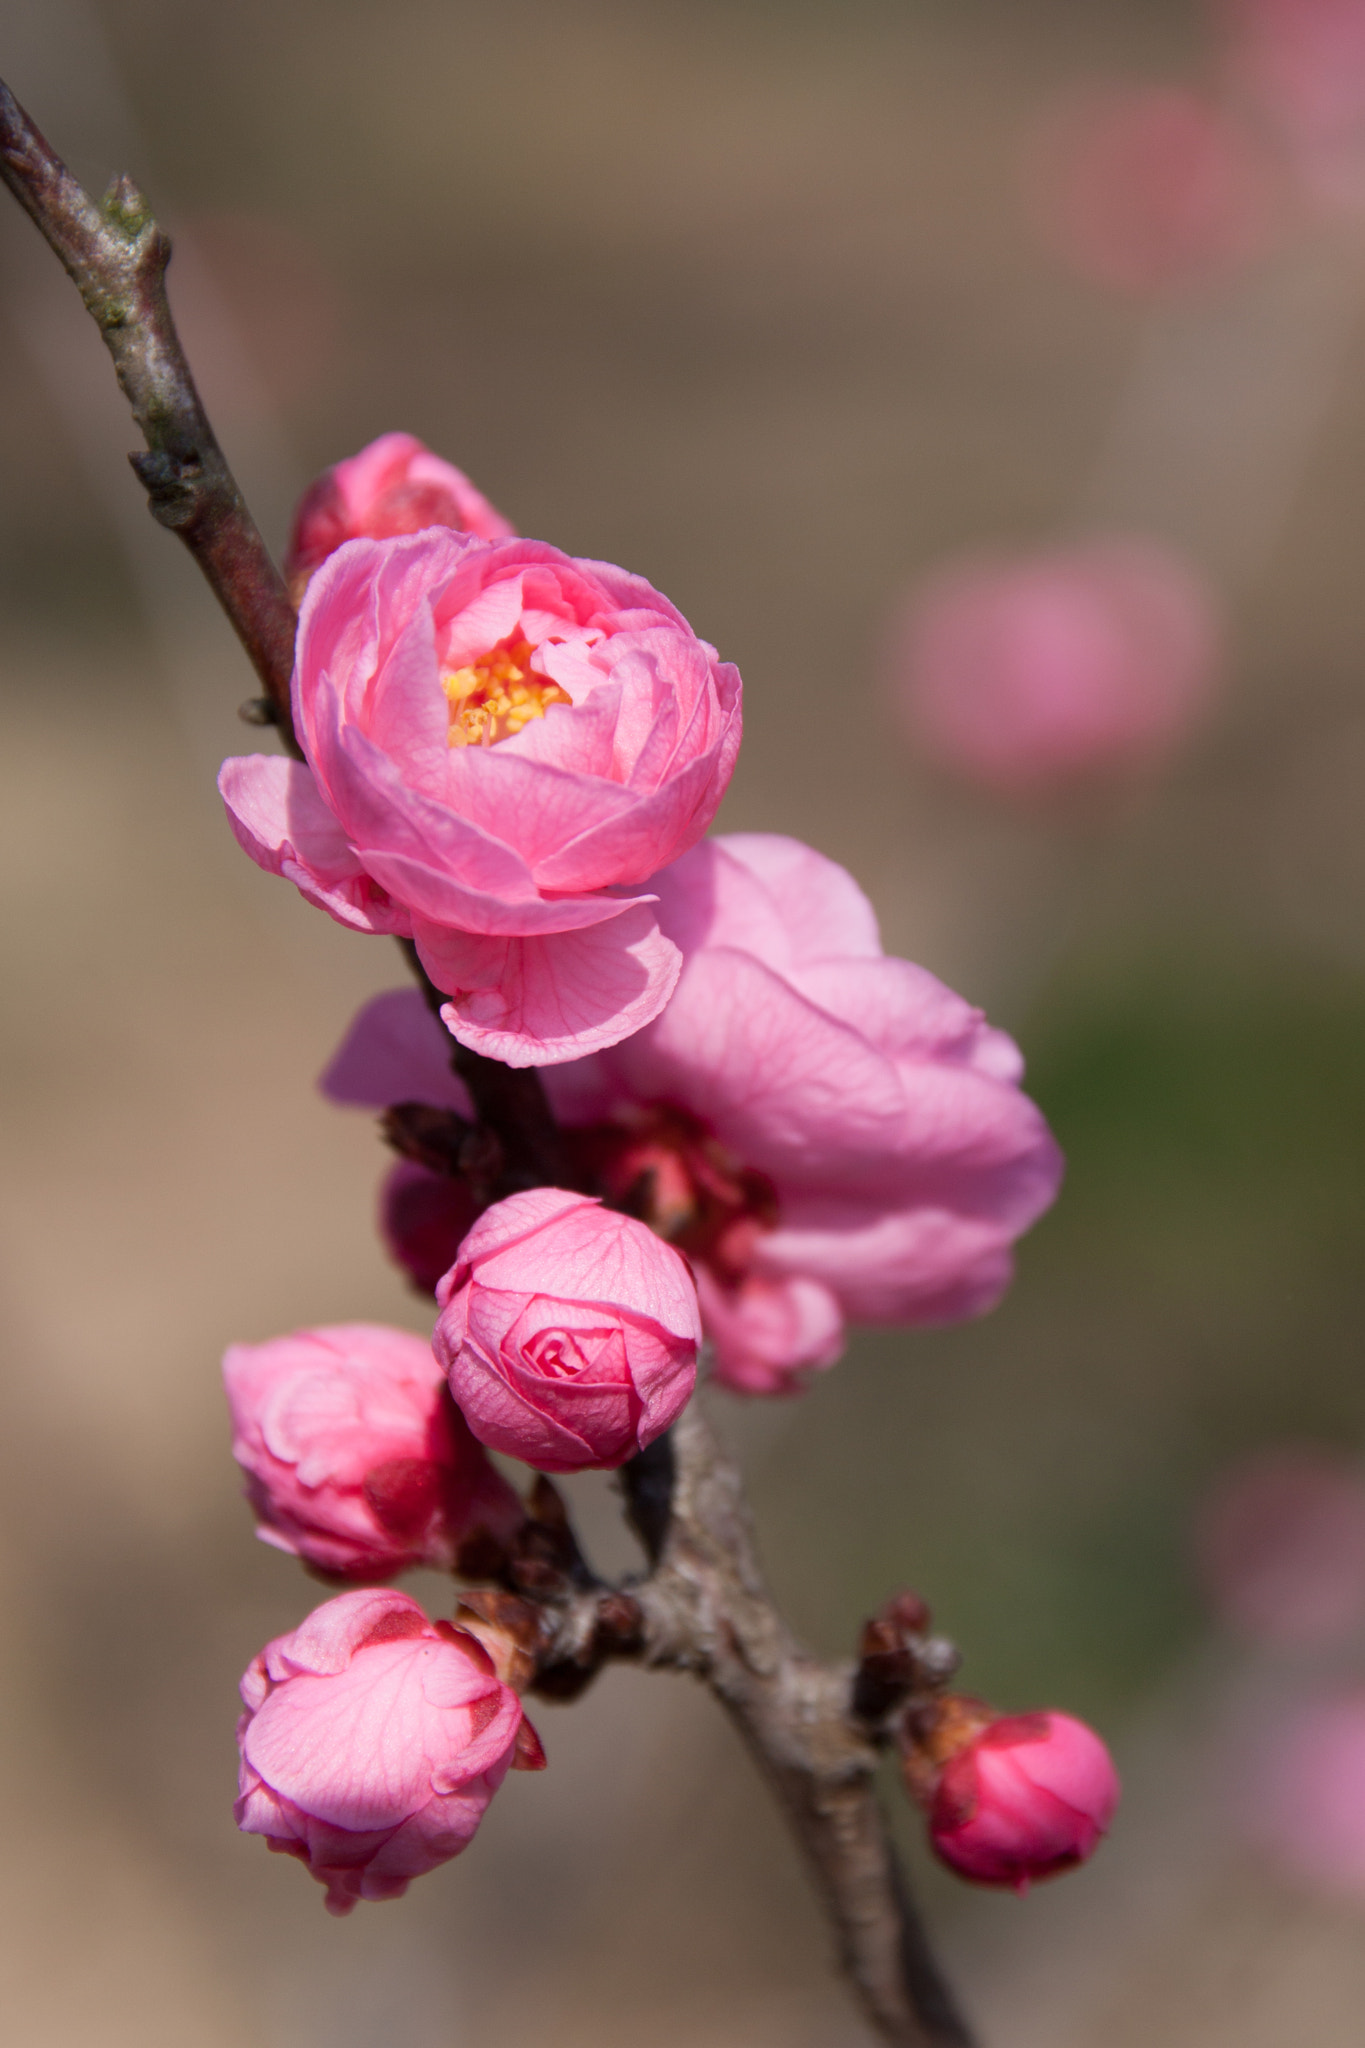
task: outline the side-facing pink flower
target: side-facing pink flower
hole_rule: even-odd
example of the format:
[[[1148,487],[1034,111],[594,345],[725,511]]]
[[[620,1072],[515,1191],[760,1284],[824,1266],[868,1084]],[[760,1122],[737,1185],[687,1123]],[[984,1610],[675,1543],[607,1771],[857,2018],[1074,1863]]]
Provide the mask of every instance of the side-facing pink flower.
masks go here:
[[[488,1209],[463,1242],[456,1264],[437,1289],[441,1310],[433,1341],[436,1357],[449,1373],[451,1389],[475,1434],[485,1443],[549,1472],[618,1467],[669,1427],[692,1394],[701,1329],[695,1289],[684,1260],[641,1223],[603,1208],[592,1198],[549,1187],[511,1196]]]
[[[491,1464],[455,1407],[427,1343],[410,1333],[375,1325],[351,1324],[302,1331],[260,1344],[230,1346],[222,1364],[233,1426],[233,1454],[248,1477],[248,1496],[260,1519],[259,1537],[328,1574],[374,1580],[417,1566],[451,1569],[463,1543],[481,1530],[498,1540],[508,1539],[525,1519],[521,1502]]]
[[[1055,110],[1037,141],[1034,209],[1043,238],[1070,267],[1103,286],[1142,297],[1218,280],[1268,247],[1278,211],[1269,155],[1250,130],[1208,96],[1186,86],[1096,90]]]
[[[536,541],[489,542],[435,528],[403,539],[347,542],[312,577],[301,611],[293,686],[294,721],[307,764],[265,755],[228,760],[218,780],[237,839],[258,864],[293,881],[306,898],[354,929],[411,936],[431,980],[451,998],[442,1017],[461,1042],[515,1066],[562,1062],[616,1041],[655,1017],[672,991],[680,961],[641,885],[703,835],[729,780],[741,736],[740,679],[649,584],[610,565],[574,560]]]
[[[1365,1479],[1357,1460],[1330,1449],[1305,1445],[1276,1447],[1254,1455],[1220,1475],[1202,1503],[1195,1532],[1196,1561],[1202,1583],[1219,1618],[1241,1634],[1266,1645],[1287,1648],[1324,1647],[1343,1642],[1365,1623]]]
[[[445,1622],[430,1623],[417,1603],[398,1591],[350,1591],[316,1609],[298,1629],[271,1642],[251,1663],[240,1684],[246,1710],[237,1726],[241,1760],[236,1818],[241,1831],[265,1836],[270,1849],[297,1856],[327,1889],[327,1910],[343,1916],[361,1899],[395,1899],[418,1877],[465,1849],[509,1767],[540,1768],[544,1757],[515,1692],[498,1680],[483,1645]]]
[[[299,503],[285,560],[285,575],[297,604],[312,574],[346,541],[357,538],[381,539],[414,533],[432,527],[446,527],[492,541],[512,536],[515,530],[458,468],[440,458],[410,433],[394,432],[379,437],[356,454],[327,470],[312,484]]]
[[[1106,541],[1028,557],[967,560],[931,575],[894,622],[888,645],[888,680],[911,740],[946,768],[996,791],[1023,795],[1050,794],[1072,784],[1147,770],[1163,762],[1197,726],[1211,702],[1220,658],[1220,630],[1215,604],[1190,567],[1177,556],[1148,542]]]
[[[793,839],[737,834],[705,842],[656,879],[662,924],[686,960],[674,998],[656,1023],[612,1050],[546,1072],[551,1103],[569,1138],[580,1184],[643,1216],[691,1260],[720,1379],[746,1393],[786,1393],[841,1352],[844,1322],[932,1325],[983,1313],[998,1301],[1012,1275],[1011,1246],[1056,1196],[1063,1163],[1041,1115],[1018,1087],[1023,1064],[1013,1043],[924,969],[882,955],[873,911],[847,872]],[[409,1098],[469,1112],[440,1057],[440,1034],[416,993],[393,992],[362,1010],[322,1083],[334,1100],[378,1105]]]
[[[927,1809],[932,1844],[940,1859],[972,1882],[1025,1892],[1030,1884],[1059,1874],[1087,1859],[1106,1833],[1119,1801],[1119,1780],[1106,1746],[1089,1727],[1068,1715],[1052,1711],[1000,1717],[974,1700],[950,1697],[933,1710],[924,1747],[905,1752],[907,1782]]]

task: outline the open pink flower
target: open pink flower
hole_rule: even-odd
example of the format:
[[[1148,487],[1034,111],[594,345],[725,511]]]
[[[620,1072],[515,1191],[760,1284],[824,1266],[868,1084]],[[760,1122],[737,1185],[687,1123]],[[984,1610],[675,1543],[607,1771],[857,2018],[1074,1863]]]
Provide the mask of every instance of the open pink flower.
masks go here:
[[[1081,781],[1145,770],[1165,760],[1202,719],[1212,698],[1220,654],[1220,629],[1214,602],[1192,570],[1177,556],[1146,542],[1106,541],[1011,559],[965,561],[937,573],[914,595],[892,630],[888,676],[909,734],[931,757],[973,781],[1011,794],[1049,793]]]
[[[908,1325],[951,1322],[992,1308],[1012,1277],[1011,1244],[1054,1199],[1063,1165],[1042,1117],[1018,1086],[1023,1064],[1013,1043],[924,969],[882,955],[873,910],[846,872],[799,842],[770,835],[735,835],[705,842],[656,879],[662,925],[686,961],[675,995],[660,1019],[614,1049],[546,1072],[551,1104],[568,1133],[581,1184],[643,1216],[691,1260],[720,1378],[746,1393],[784,1393],[840,1354],[845,1321]],[[322,1083],[334,1100],[379,1105],[406,1098],[469,1111],[440,1057],[440,1035],[416,994],[394,992],[362,1011]]]
[[[537,541],[488,542],[436,528],[401,539],[347,542],[311,578],[300,619],[293,687],[294,720],[307,765],[271,755],[229,759],[218,781],[237,839],[258,864],[295,882],[306,898],[354,929],[411,936],[432,981],[452,998],[442,1016],[461,1042],[516,1066],[564,1061],[614,1042],[656,1016],[674,986],[680,960],[641,885],[703,835],[728,782],[740,740],[740,679],[649,584],[609,565],[574,560]]]
[[[452,1401],[427,1342],[409,1333],[376,1325],[354,1324],[306,1330],[256,1345],[230,1346],[222,1363],[233,1425],[233,1454],[248,1476],[248,1494],[260,1519],[259,1537],[327,1573],[375,1580],[420,1565],[450,1569],[464,1541],[481,1529],[499,1540],[509,1538],[525,1519],[521,1503],[475,1441]]]
[[[296,604],[315,570],[346,541],[356,538],[383,539],[440,526],[494,540],[510,537],[515,530],[459,469],[438,457],[413,435],[396,431],[380,437],[356,454],[329,469],[313,483],[299,504],[285,561],[285,574]]]
[[[1067,1714],[1051,1711],[1001,1717],[974,1701],[949,1696],[938,1709],[939,1728],[929,1734],[926,1754],[906,1756],[907,1780],[927,1807],[932,1845],[941,1860],[972,1882],[1022,1891],[1087,1859],[1106,1833],[1118,1803],[1120,1784],[1106,1745],[1089,1727]]]
[[[546,1472],[618,1466],[664,1431],[682,1411],[693,1389],[701,1329],[695,1289],[683,1259],[641,1223],[603,1208],[591,1198],[557,1189],[537,1187],[491,1206],[462,1243],[457,1263],[437,1289],[441,1311],[432,1343],[457,1401],[479,1439]]]
[[[545,1760],[515,1692],[498,1680],[485,1650],[473,1637],[442,1622],[431,1624],[415,1601],[393,1590],[347,1592],[315,1610],[297,1630],[274,1640],[254,1659],[240,1683],[246,1710],[239,1723],[240,1794],[235,1811],[240,1830],[265,1836],[270,1849],[297,1856],[327,1889],[327,1910],[343,1916],[359,1901],[396,1898],[418,1877],[465,1849],[509,1767],[539,1768]]]

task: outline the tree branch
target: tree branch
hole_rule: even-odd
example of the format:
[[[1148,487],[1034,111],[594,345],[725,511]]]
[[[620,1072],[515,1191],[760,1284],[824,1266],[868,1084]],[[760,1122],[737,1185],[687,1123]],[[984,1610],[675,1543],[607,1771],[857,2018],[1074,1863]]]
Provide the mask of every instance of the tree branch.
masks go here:
[[[636,1608],[636,1640],[595,1635],[590,1618],[598,1595],[582,1592],[565,1603],[561,1628],[541,1654],[553,1666],[567,1655],[638,1658],[647,1665],[690,1671],[704,1681],[724,1706],[778,1798],[806,1856],[835,1930],[840,1964],[882,2037],[900,2048],[971,2048],[972,2036],[935,1961],[894,1849],[876,1794],[878,1732],[860,1719],[854,1704],[857,1666],[820,1664],[797,1644],[772,1602],[761,1577],[741,1478],[695,1400],[670,1433],[623,1470],[629,1513],[655,1566],[650,1576],[623,1589]],[[931,1683],[952,1670],[943,1645],[931,1644]]]
[[[0,80],[0,175],[63,263],[100,330],[147,448],[129,459],[145,487],[153,517],[183,539],[219,599],[266,691],[272,714],[291,752],[301,759],[289,710],[296,619],[284,583],[242,498],[200,401],[167,301],[164,278],[172,247],[129,178],[116,179],[100,205],[96,206]]]
[[[841,1963],[882,2037],[900,2048],[970,2048],[971,2038],[938,1971],[897,1862],[874,1790],[880,1731],[864,1714],[854,1665],[820,1665],[795,1642],[763,1586],[739,1474],[694,1403],[672,1432],[624,1470],[627,1508],[654,1568],[646,1580],[621,1588],[601,1587],[582,1564],[553,1488],[539,1489],[521,1553],[509,1562],[510,1590],[469,1590],[471,1609],[527,1631],[527,1676],[567,1698],[610,1657],[695,1673],[723,1704],[780,1800],[813,1870],[836,1933]],[[0,174],[60,258],[99,327],[148,449],[132,458],[156,519],[180,535],[208,579],[255,667],[288,748],[302,759],[289,712],[295,614],[208,422],[175,328],[164,288],[170,246],[132,182],[121,177],[97,208],[0,81]],[[501,1155],[489,1177],[498,1191],[564,1181],[563,1148],[537,1071],[513,1070],[457,1045],[452,1059]],[[433,1009],[443,1002],[408,942],[408,959]]]

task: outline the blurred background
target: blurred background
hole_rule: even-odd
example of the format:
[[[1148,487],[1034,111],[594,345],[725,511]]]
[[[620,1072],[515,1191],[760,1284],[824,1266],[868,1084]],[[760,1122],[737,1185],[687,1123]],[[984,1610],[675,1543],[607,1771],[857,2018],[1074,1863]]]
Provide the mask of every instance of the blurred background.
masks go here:
[[[381,431],[402,426],[463,467],[523,531],[647,574],[745,674],[748,740],[720,824],[796,833],[848,865],[876,902],[888,948],[927,964],[1017,1034],[1071,1170],[1000,1311],[962,1330],[864,1334],[800,1402],[713,1406],[747,1464],[772,1584],[800,1632],[832,1656],[893,1587],[914,1584],[966,1651],[964,1683],[1012,1710],[1052,1703],[1094,1720],[1126,1769],[1127,1805],[1093,1868],[1025,1900],[964,1891],[908,1850],[967,2002],[994,2048],[1357,2044],[1365,1989],[1365,1886],[1329,1882],[1247,1836],[1245,1730],[1365,1674],[1360,1599],[1311,1644],[1229,1627],[1198,1579],[1190,1536],[1215,1481],[1266,1448],[1307,1444],[1350,1483],[1365,1450],[1365,587],[1358,540],[1365,501],[1365,31],[1327,54],[1323,105],[1241,16],[1184,0],[386,0],[0,0],[0,70],[88,186],[129,170],[178,239],[171,291],[221,440],[275,548],[307,480]],[[682,1682],[615,1671],[573,1709],[540,1709],[549,1773],[509,1780],[471,1852],[394,1903],[331,1922],[302,1870],[233,1832],[235,1681],[252,1653],[313,1605],[315,1587],[253,1536],[229,1453],[217,1362],[225,1343],[348,1318],[424,1323],[372,1231],[381,1149],[369,1120],[326,1108],[312,1084],[360,1000],[402,979],[393,947],[344,933],[240,857],[212,789],[219,759],[263,743],[235,719],[254,682],[187,556],[151,523],[123,455],[136,442],[93,326],[26,220],[0,208],[0,837],[5,908],[0,1006],[0,1594],[1,1955],[9,2038],[47,2048],[531,2047],[855,2048],[871,2039],[829,1969],[825,1932],[775,1815],[709,1700]],[[1047,567],[1117,535],[1140,543],[1196,622],[1197,661],[1136,635],[1183,705],[1151,744],[1066,739],[1004,774],[933,724],[924,607],[953,563]],[[1028,724],[1032,675],[1064,669],[1061,700],[1144,686],[1110,613],[1076,633],[1055,573],[1044,624],[1000,683]],[[571,1488],[598,1557],[630,1563],[608,1487]]]

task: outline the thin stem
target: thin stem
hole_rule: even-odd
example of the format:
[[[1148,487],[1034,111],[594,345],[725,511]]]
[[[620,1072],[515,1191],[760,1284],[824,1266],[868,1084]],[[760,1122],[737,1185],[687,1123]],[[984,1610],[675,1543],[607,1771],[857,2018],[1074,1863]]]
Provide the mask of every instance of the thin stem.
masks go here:
[[[902,2048],[971,2048],[972,2036],[935,1961],[874,1790],[879,1750],[852,1710],[853,1667],[820,1664],[801,1649],[774,1606],[762,1579],[740,1475],[695,1400],[671,1432],[674,1479],[667,1520],[652,1577],[631,1589],[643,1615],[644,1661],[692,1670],[705,1681],[726,1709],[778,1798],[812,1869],[835,1932],[840,1962],[882,2038]],[[636,1526],[659,1528],[658,1469],[647,1454],[624,1474]]]
[[[146,451],[129,458],[147,492],[153,517],[180,536],[203,571],[253,663],[288,748],[300,759],[290,712],[290,685],[296,617],[285,586],[246,507],[205,413],[170,312],[164,281],[172,246],[134,184],[125,176],[114,181],[101,204],[96,206],[0,80],[0,175],[63,263],[97,325],[113,360],[118,380],[146,441]]]

